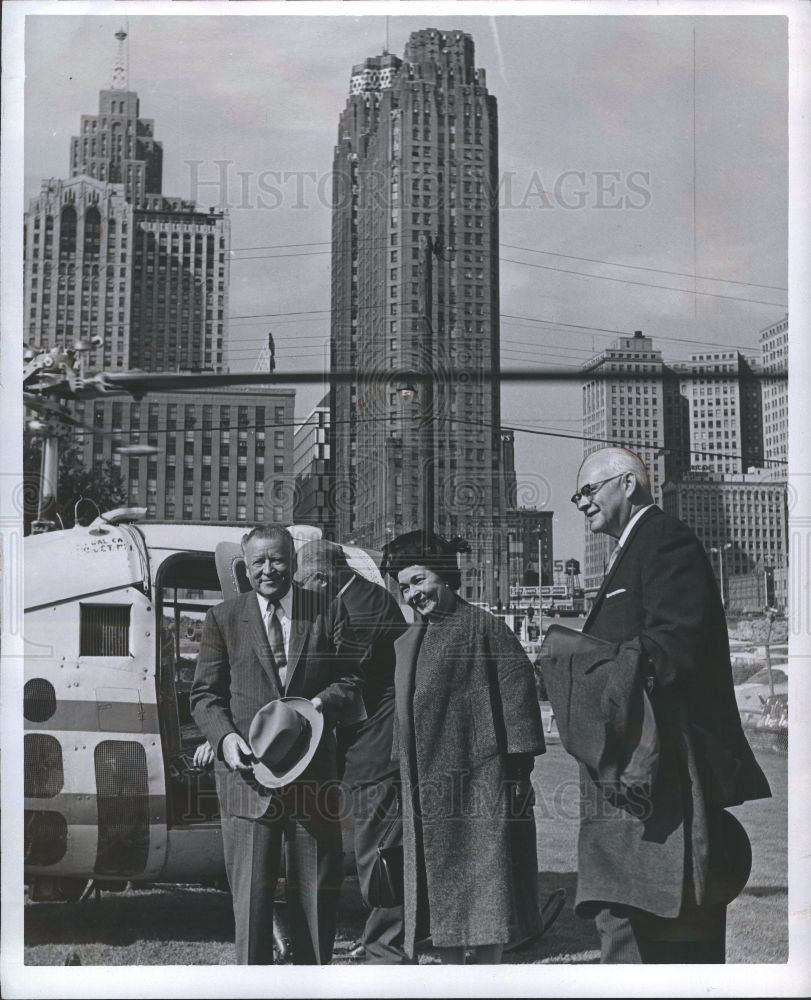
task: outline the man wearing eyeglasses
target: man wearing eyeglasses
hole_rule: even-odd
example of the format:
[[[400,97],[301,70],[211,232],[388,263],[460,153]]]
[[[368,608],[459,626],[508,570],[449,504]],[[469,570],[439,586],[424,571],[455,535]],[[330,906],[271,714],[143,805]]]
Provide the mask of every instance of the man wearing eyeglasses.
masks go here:
[[[581,764],[582,805],[576,913],[594,917],[601,940],[601,961],[608,963],[721,963],[725,961],[726,905],[744,886],[752,859],[748,837],[725,807],[770,795],[769,785],[744,736],[734,696],[725,614],[709,558],[692,530],[654,505],[647,469],[637,454],[612,446],[592,453],[582,463],[573,500],[594,534],[607,534],[618,541],[582,632],[616,644],[617,657],[635,641],[641,649],[640,668],[656,721],[660,754],[655,780],[643,803],[629,804],[606,794],[593,772]]]

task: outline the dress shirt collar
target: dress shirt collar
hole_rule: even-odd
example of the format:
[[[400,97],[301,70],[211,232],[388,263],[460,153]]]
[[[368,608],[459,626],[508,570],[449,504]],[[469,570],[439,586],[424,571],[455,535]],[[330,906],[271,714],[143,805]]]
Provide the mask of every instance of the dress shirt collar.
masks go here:
[[[618,541],[617,546],[618,550],[625,543],[633,527],[643,514],[652,507],[655,505],[653,504],[648,504],[643,507],[635,514],[633,516],[625,527]]]
[[[278,601],[283,615],[289,619],[292,619],[292,608],[293,596],[291,587],[283,597]],[[264,620],[267,614],[270,601],[260,593],[256,592],[257,597],[261,614]]]

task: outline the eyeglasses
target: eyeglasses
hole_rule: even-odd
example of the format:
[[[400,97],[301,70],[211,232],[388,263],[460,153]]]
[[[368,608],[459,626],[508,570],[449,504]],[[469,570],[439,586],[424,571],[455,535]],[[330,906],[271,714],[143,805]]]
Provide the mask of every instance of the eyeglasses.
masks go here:
[[[583,496],[588,500],[592,499],[605,484],[626,474],[624,472],[596,483],[590,483],[584,484],[582,488],[573,494],[570,499],[573,504],[578,505]]]

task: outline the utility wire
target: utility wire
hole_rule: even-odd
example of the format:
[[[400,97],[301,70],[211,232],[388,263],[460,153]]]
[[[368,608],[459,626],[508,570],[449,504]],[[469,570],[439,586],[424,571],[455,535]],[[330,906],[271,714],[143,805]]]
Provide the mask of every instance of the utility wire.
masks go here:
[[[515,321],[513,325],[518,323],[539,324],[546,326],[557,327],[563,330],[574,330],[583,335],[596,334],[602,336],[631,337],[634,332],[609,328],[604,328],[583,324],[577,324],[551,319],[513,314],[499,313],[499,319]],[[742,348],[727,344],[706,340],[698,340],[662,335],[651,336],[652,340],[668,342],[681,343],[697,346],[716,347],[728,350],[737,350],[743,353],[757,353],[757,348]],[[241,319],[260,319],[290,316],[310,316],[310,319],[301,320],[301,322],[323,321],[317,314],[330,314],[329,308],[302,312],[252,314],[231,316],[228,320]],[[248,338],[241,338],[242,342],[259,342],[266,341],[266,337],[259,336]],[[409,315],[394,317],[397,321],[414,317]],[[361,309],[381,309],[377,306],[366,306]],[[385,315],[385,310],[381,310],[381,315]],[[323,336],[330,336],[327,332]]]
[[[620,277],[596,274],[555,266],[529,262],[501,256],[500,262],[576,276],[623,283],[645,288],[678,292],[695,296],[711,297],[720,299],[785,308],[785,304],[745,297],[677,287],[650,282],[642,282]],[[331,253],[331,250],[286,254],[281,254],[234,258],[231,263],[243,260],[270,260],[282,258],[313,256]],[[749,284],[741,281],[735,284]]]
[[[296,428],[307,425],[307,418],[263,425],[220,425],[208,427],[199,426],[176,428],[133,428],[117,430],[98,428],[88,424],[80,424],[73,436],[136,436],[156,437],[167,434],[184,435],[188,431],[195,433],[212,433],[224,431],[252,431],[261,430],[266,432],[287,428]],[[657,449],[666,447],[654,441],[633,441],[618,437],[607,438],[585,435],[579,435],[556,430],[524,427],[517,423],[504,422],[472,421],[442,414],[441,420],[480,430],[491,431],[496,428],[543,437],[552,437],[578,441],[617,444],[634,448]],[[683,449],[666,448],[669,453],[705,456],[739,461],[744,455],[728,452],[718,452],[706,449]],[[345,419],[331,423],[327,428],[349,424],[388,423],[390,414],[375,415],[363,410],[363,416],[358,419]],[[763,460],[765,464],[786,465],[785,460]],[[139,459],[151,456],[128,456]]]
[[[594,258],[569,254],[536,247],[529,247],[499,242],[499,247],[584,262],[681,277],[761,288],[778,291],[788,291],[787,287],[755,282],[724,278],[634,264],[600,258]],[[332,253],[330,240],[305,243],[265,245],[246,247],[230,248],[230,253],[265,250],[304,248],[323,246],[331,248],[317,253]],[[390,241],[383,238],[369,238],[357,237],[356,242],[362,244],[374,244],[391,246]],[[467,248],[456,248],[457,253]],[[239,259],[264,259],[252,257]],[[416,244],[407,244],[412,248]]]
[[[661,290],[667,290],[695,296],[701,296],[755,304],[760,304],[782,309],[786,308],[785,304],[743,297],[676,287],[636,281],[629,279],[595,274],[547,265],[516,260],[502,257],[502,261],[532,268],[596,279],[629,284],[640,287]]]

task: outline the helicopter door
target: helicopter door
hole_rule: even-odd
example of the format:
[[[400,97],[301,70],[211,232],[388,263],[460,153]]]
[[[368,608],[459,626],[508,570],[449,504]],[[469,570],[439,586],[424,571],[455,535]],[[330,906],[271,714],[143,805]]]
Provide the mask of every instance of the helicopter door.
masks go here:
[[[167,778],[168,822],[169,827],[182,827],[211,822],[218,815],[218,803],[212,769],[195,766],[194,752],[206,741],[190,712],[190,694],[199,653],[206,611],[223,600],[214,560],[210,552],[185,552],[171,556],[163,562],[157,574],[155,591],[158,628],[159,695],[162,739]]]

